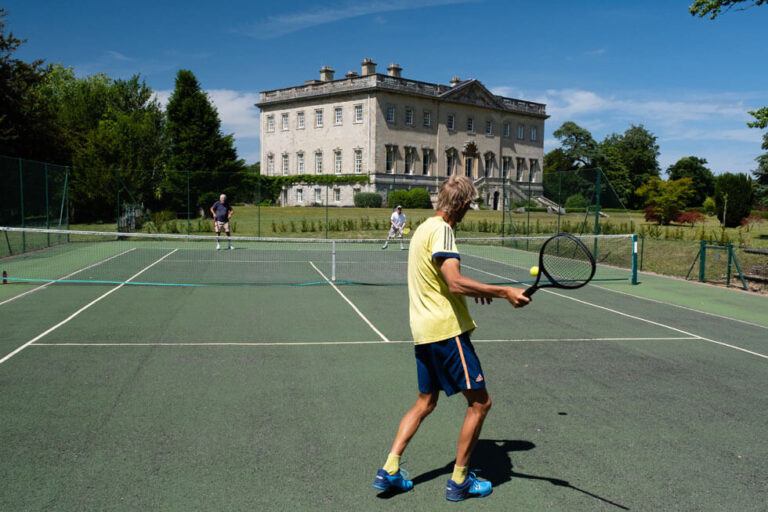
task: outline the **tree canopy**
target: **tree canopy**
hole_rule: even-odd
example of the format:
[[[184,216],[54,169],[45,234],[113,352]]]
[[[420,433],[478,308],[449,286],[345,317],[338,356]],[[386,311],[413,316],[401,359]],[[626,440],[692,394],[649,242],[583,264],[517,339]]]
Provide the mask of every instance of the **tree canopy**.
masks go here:
[[[748,8],[765,4],[768,0],[695,0],[689,7],[690,13],[695,16],[702,17],[709,16],[710,19],[714,19],[723,13],[728,11],[738,5],[737,10],[744,10]]]
[[[707,160],[705,159],[693,156],[688,156],[680,159],[666,170],[666,172],[670,180],[675,180],[687,177],[692,179],[694,189],[694,193],[691,197],[689,202],[684,206],[702,206],[706,198],[712,196],[714,192],[714,176],[710,169],[706,167]]]

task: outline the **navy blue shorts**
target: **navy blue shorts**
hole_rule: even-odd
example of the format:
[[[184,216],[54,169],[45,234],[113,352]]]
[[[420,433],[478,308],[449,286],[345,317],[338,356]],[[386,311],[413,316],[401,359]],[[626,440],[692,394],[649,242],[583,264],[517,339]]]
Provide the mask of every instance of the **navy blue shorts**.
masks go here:
[[[485,381],[480,362],[476,354],[467,332],[461,335],[438,342],[415,345],[415,355],[417,362],[417,370],[419,391],[425,393],[431,393],[443,390],[448,397],[464,390],[486,388]]]

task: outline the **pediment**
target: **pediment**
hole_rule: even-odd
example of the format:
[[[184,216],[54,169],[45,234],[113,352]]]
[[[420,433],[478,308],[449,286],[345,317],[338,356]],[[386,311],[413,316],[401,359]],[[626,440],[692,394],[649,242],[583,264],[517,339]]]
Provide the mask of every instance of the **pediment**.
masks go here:
[[[492,93],[485,88],[481,83],[475,80],[471,80],[455,87],[443,95],[442,99],[475,106],[493,109],[503,109],[503,107]]]

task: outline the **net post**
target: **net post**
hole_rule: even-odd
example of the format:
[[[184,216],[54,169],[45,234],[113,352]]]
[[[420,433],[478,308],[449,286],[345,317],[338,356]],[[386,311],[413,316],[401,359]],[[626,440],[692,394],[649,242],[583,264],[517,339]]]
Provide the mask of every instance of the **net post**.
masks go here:
[[[638,235],[633,233],[632,238],[632,276],[631,285],[638,285]]]
[[[328,231],[329,211],[329,190],[330,184],[326,182],[325,215],[325,238],[328,239]],[[334,244],[334,250],[335,248],[335,242]]]
[[[48,175],[49,177],[48,168],[48,164],[46,163],[44,164],[45,182],[45,192],[46,214],[46,229],[50,229],[50,219],[49,196],[49,192]],[[47,233],[47,246],[50,247],[50,233]]]
[[[705,276],[706,254],[706,240],[700,240],[699,265],[699,282],[705,282]]]
[[[336,242],[334,239],[331,244],[332,248],[331,267],[331,281],[334,282],[336,281]]]

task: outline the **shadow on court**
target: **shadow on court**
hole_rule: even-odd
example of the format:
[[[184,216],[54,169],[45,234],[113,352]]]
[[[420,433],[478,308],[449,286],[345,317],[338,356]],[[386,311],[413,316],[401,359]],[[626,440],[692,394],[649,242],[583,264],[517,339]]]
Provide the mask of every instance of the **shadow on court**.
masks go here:
[[[514,471],[510,453],[518,451],[526,451],[534,449],[536,445],[530,441],[516,440],[498,440],[480,439],[473,452],[470,466],[481,478],[489,480],[495,489],[514,478],[545,481],[554,485],[571,489],[623,510],[631,510],[624,506],[573,485],[565,480],[549,477],[522,473]],[[421,474],[413,478],[414,487],[434,479],[451,475],[453,471],[454,461],[450,461],[442,467],[436,468]],[[401,493],[398,491],[387,491],[378,493],[377,497],[383,499],[389,499]]]

